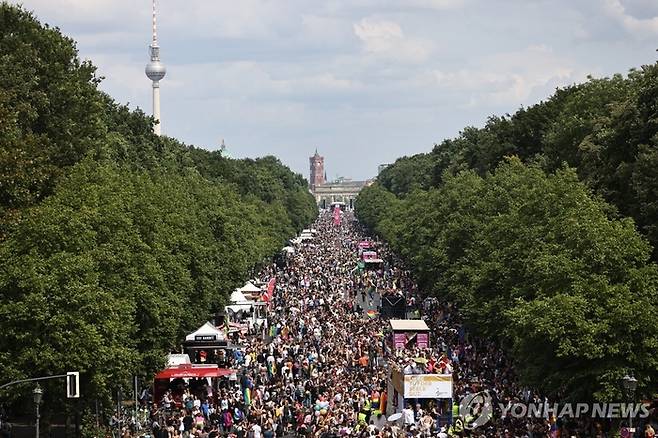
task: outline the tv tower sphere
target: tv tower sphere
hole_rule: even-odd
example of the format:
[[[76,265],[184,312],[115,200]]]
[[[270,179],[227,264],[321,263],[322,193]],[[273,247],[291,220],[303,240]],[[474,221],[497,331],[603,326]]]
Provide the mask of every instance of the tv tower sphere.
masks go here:
[[[146,65],[145,72],[148,78],[153,81],[159,81],[165,77],[166,73],[166,67],[158,60],[153,60]]]

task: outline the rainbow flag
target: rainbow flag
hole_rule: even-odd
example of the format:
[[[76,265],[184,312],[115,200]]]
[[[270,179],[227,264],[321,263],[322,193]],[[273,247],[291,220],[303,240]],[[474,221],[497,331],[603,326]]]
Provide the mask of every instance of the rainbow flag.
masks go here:
[[[251,389],[247,387],[243,389],[243,394],[244,402],[246,406],[250,406],[251,404]]]
[[[368,310],[366,313],[367,316],[372,319],[376,318],[378,313],[374,310]]]

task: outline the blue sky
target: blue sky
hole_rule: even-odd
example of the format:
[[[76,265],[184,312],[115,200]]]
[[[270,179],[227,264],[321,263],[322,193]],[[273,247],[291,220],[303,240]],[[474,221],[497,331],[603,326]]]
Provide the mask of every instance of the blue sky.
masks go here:
[[[658,45],[658,0],[179,0],[158,0],[158,28],[162,59],[169,71],[161,84],[163,133],[197,146],[216,150],[223,137],[233,157],[275,156],[308,178],[308,158],[316,149],[324,156],[328,177],[342,176],[363,179],[375,176],[378,164],[391,162],[400,156],[429,151],[437,141],[454,136],[467,125],[481,126],[489,115],[510,113],[549,96],[556,87],[582,81],[590,74],[597,77],[627,72],[629,68],[655,62]],[[100,87],[120,102],[151,112],[151,86],[144,73],[150,39],[151,0],[25,0],[20,2],[41,20],[57,27],[77,41],[81,57],[91,59],[105,79]]]

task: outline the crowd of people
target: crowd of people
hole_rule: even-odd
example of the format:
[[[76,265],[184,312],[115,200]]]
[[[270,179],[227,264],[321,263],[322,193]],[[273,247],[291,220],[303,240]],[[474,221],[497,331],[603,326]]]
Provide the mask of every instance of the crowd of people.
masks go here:
[[[313,226],[317,233],[314,241],[301,243],[283,266],[269,265],[258,276],[265,281],[275,275],[278,286],[270,304],[267,324],[257,336],[242,336],[237,340],[241,347],[233,356],[230,364],[236,371],[237,380],[224,379],[218,387],[185,393],[179,406],[169,397],[154,405],[151,415],[154,438],[281,437],[427,437],[434,436],[539,437],[568,436],[606,436],[605,425],[574,425],[543,419],[492,418],[483,426],[473,430],[450,402],[410,400],[396,409],[403,415],[389,422],[385,409],[393,401],[387,384],[391,367],[397,367],[405,374],[430,373],[453,374],[455,401],[465,394],[489,391],[497,403],[539,400],[539,395],[518,385],[511,363],[494,343],[471,338],[465,331],[457,309],[450,303],[420,296],[411,276],[382,244],[377,245],[378,255],[386,262],[377,269],[365,270],[356,269],[363,234],[349,212],[345,213],[340,225],[336,225],[329,214],[322,214]],[[400,296],[411,308],[416,307],[431,329],[429,349],[421,349],[413,345],[397,350],[387,341],[386,320],[373,310],[382,297]]]

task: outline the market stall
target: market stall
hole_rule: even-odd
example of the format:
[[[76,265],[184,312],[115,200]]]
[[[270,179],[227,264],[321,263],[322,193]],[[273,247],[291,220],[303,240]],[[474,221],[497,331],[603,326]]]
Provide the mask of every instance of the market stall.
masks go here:
[[[183,349],[189,356],[193,364],[212,364],[222,363],[226,360],[227,354],[224,350],[231,350],[234,348],[229,344],[224,331],[219,329],[209,322],[206,323],[193,332],[187,335],[183,344]]]
[[[181,398],[185,388],[189,387],[192,392],[196,392],[202,394],[216,393],[216,389],[220,378],[224,378],[235,377],[236,371],[231,369],[221,368],[216,364],[194,364],[184,363],[177,365],[169,366],[155,375],[153,390],[154,401],[159,404],[165,393],[169,392],[173,400],[177,405],[181,403]]]

